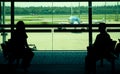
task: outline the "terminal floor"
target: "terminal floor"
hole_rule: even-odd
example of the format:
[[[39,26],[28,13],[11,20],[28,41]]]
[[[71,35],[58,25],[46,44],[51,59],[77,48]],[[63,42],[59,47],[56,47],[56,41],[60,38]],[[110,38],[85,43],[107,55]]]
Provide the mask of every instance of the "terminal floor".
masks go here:
[[[34,54],[35,54],[33,60],[32,59],[31,64],[29,68],[28,67],[28,72],[25,74],[85,74],[85,61],[86,51],[35,51]],[[104,59],[104,66],[102,67],[100,67],[100,61],[96,62],[96,74],[111,74],[111,65],[108,61]],[[0,53],[0,62],[1,66],[0,65],[1,70],[2,72],[2,70],[6,70],[7,68],[6,64],[7,62],[3,57],[2,53]],[[115,65],[116,71],[115,69],[115,74],[120,74],[120,58],[115,61]],[[21,67],[17,68],[15,73],[18,74],[24,74],[22,69],[20,68]],[[1,67],[3,67],[4,65],[4,68]],[[4,72],[6,71],[3,71]]]

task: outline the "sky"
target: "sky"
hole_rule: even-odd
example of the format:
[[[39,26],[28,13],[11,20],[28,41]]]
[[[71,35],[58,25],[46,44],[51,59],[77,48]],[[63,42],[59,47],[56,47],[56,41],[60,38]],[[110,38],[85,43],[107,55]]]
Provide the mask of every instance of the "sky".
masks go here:
[[[15,2],[15,6],[18,7],[30,7],[35,6],[33,7],[46,6],[52,6],[52,2]],[[69,6],[67,7],[74,6],[79,6],[80,3],[80,6],[88,6],[88,2],[79,2],[81,3],[77,2],[53,2],[53,6]],[[93,2],[92,5],[95,6],[101,6],[105,5],[105,2]],[[115,5],[118,3],[116,2],[106,2],[106,5]],[[10,6],[10,2],[6,2],[5,4],[6,6]],[[120,6],[120,2],[119,0],[119,4]]]

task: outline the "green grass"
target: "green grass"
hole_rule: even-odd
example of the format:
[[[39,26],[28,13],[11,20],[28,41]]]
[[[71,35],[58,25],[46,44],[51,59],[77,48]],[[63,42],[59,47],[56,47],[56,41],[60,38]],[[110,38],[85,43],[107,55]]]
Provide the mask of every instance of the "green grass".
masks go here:
[[[48,24],[58,24],[60,22],[67,22],[68,24],[68,17],[69,19],[70,15],[52,15],[54,16],[50,15],[16,15],[15,18],[15,22],[20,21],[18,20],[22,20],[26,22],[26,24],[43,24],[45,22]],[[111,23],[112,24],[116,23],[120,23],[120,19],[119,17],[119,21],[115,21],[115,14],[108,14],[107,13],[106,18],[106,23]],[[98,14],[94,15],[94,13],[92,16],[93,20],[103,20],[101,19],[105,18],[105,15],[103,14]],[[80,20],[84,22],[88,22],[88,18],[89,18],[87,14],[83,14],[79,15],[74,15],[79,17],[80,15]],[[10,16],[7,15],[5,18],[5,22],[8,23],[10,23]],[[53,20],[52,18],[53,16]]]

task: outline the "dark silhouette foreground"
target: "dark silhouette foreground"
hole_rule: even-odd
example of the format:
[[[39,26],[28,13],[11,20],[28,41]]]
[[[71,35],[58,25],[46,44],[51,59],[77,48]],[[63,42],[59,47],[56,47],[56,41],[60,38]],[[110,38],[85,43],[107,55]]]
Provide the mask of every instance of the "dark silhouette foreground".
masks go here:
[[[116,53],[118,53],[119,55],[120,52],[116,52],[116,50],[115,46],[117,41],[112,40],[110,37],[110,36],[106,31],[106,27],[105,23],[100,23],[99,26],[99,32],[100,32],[97,36],[95,41],[93,45],[92,43],[92,45],[87,47],[87,55],[85,59],[85,69],[87,74],[90,74],[92,72],[95,74],[96,72],[96,63],[99,59],[101,61],[101,65],[103,68],[103,59],[107,59],[111,64],[112,66],[111,73],[113,73],[114,74],[115,70],[115,60],[117,57]]]
[[[16,26],[16,30],[14,30],[13,37],[14,38],[12,38],[5,42],[6,43],[1,44],[3,51],[4,56],[8,61],[9,70],[10,69],[10,67],[11,69],[14,64],[17,68],[20,63],[21,65],[21,66],[26,72],[27,70],[27,69],[30,65],[30,63],[34,55],[34,54],[31,49],[32,48],[29,48],[27,41],[28,36],[27,35],[25,31],[25,25],[23,21],[18,21],[20,22],[17,22]],[[13,63],[16,62],[16,64]]]

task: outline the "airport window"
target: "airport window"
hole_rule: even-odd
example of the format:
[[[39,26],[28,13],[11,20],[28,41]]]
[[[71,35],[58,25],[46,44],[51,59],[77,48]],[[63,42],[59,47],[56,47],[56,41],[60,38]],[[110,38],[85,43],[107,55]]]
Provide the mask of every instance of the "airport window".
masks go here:
[[[7,24],[6,25],[12,24],[11,23],[11,6],[10,8],[11,2],[0,2],[0,26],[3,25]],[[5,27],[7,28],[0,27],[0,40],[0,44],[9,39],[10,39],[10,32],[2,32],[1,30],[10,30],[10,27]]]
[[[117,2],[112,1],[114,2],[92,2],[92,9],[93,13],[92,20],[93,24],[96,24],[100,22],[105,22],[107,24],[119,24],[120,23],[119,19],[120,20],[119,16],[120,14],[120,9],[119,11],[120,6],[120,2],[118,1],[119,2],[115,1]]]
[[[0,10],[1,11],[0,16],[0,24],[2,25],[6,25],[11,24],[12,19],[11,16],[14,17],[14,23],[15,25],[17,21],[22,20],[23,20],[27,26],[33,26],[30,28],[26,27],[27,30],[32,29],[30,33],[29,32],[27,33],[29,37],[28,40],[29,44],[35,44],[39,51],[40,50],[86,50],[86,46],[88,46],[90,41],[89,42],[90,34],[89,36],[90,31],[89,29],[89,25],[92,25],[92,29],[98,30],[97,24],[101,22],[105,22],[109,27],[107,27],[109,33],[112,39],[118,41],[118,39],[120,36],[119,32],[120,32],[119,28],[120,28],[119,23],[120,25],[120,9],[119,11],[120,5],[120,1],[111,1],[113,2],[105,1],[97,2],[92,2],[92,19],[89,18],[90,13],[89,10],[89,1],[73,2],[36,2],[32,1],[34,2],[14,2],[14,7],[11,7],[11,2],[6,2],[3,4],[4,2],[0,2],[1,9]],[[78,25],[74,25],[75,22],[71,24],[70,19],[69,21],[70,16],[75,16],[79,18],[80,22],[80,23],[77,22]],[[6,40],[9,39],[11,35],[10,34],[11,31],[7,32],[6,33],[8,34],[5,36],[1,35],[0,38],[1,44],[4,38]],[[96,35],[100,32],[92,31],[92,43],[93,43],[96,37]],[[81,25],[84,26],[85,24],[85,30],[80,31],[82,30]],[[11,8],[14,8],[14,13],[12,16],[11,12],[12,12]],[[3,28],[6,30],[8,29],[8,31],[11,27]],[[93,24],[89,24],[91,19],[92,23]],[[75,32],[76,30],[80,30],[79,32]],[[34,27],[37,25],[39,27]],[[69,30],[72,30],[72,32],[70,31],[69,33]],[[43,30],[40,32],[38,31]],[[65,27],[68,26],[70,27]],[[49,33],[48,31],[49,29]]]
[[[16,21],[21,20],[23,20],[24,18],[24,20],[27,24],[31,23],[32,24],[70,24],[69,18],[71,17],[69,16],[75,16],[79,18],[80,18],[80,23],[78,24],[88,24],[88,2],[15,2],[15,24],[16,22]]]
[[[69,25],[70,24],[69,21],[70,16],[76,16],[80,18],[81,18],[81,23],[84,24],[88,24],[88,2],[19,2],[15,2],[15,23],[19,20],[24,20],[25,23],[29,25],[30,24],[34,25],[35,24],[51,24],[56,25],[56,24],[60,25],[67,24]],[[35,29],[49,29],[52,31],[49,33],[35,33],[35,36],[34,33],[29,33],[28,32],[29,36],[28,40],[30,44],[33,43],[37,45],[38,50],[84,50],[86,49],[86,45],[88,45],[88,40],[87,42],[88,37],[88,33],[83,33],[67,32],[68,33],[60,32],[53,32],[55,31],[53,30],[57,28],[34,28]],[[19,5],[23,4],[25,3],[26,6],[21,6]],[[69,29],[68,27],[66,28],[62,28],[65,29]],[[84,35],[85,35],[85,37],[81,36]],[[29,9],[29,13],[28,11]],[[57,29],[59,29],[58,27]],[[73,27],[72,29],[74,29]],[[38,40],[35,40],[36,39]]]

